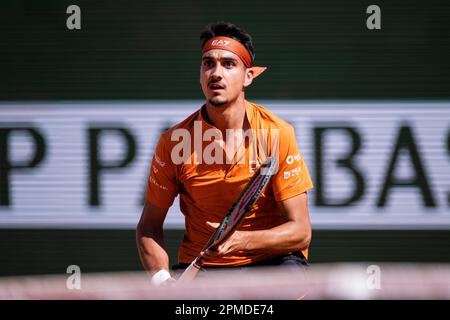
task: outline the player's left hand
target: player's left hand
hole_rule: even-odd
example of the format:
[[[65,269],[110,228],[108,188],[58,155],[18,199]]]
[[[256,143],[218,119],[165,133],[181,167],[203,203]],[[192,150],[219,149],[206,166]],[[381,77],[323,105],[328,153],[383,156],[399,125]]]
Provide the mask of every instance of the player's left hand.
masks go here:
[[[200,254],[205,258],[215,258],[223,256],[227,254],[240,251],[244,251],[247,247],[248,239],[248,231],[235,231],[225,242],[220,245],[214,250],[210,249],[203,252]],[[219,223],[207,222],[208,226],[209,226],[215,229],[220,225]]]

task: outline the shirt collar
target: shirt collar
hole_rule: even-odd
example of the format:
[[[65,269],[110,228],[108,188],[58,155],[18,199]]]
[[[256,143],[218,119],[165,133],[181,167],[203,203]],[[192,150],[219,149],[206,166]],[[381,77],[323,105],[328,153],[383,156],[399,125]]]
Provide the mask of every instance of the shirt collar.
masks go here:
[[[253,122],[252,122],[254,117],[253,114],[253,107],[251,103],[246,100],[244,100],[245,107],[246,111],[246,116],[251,129],[253,129]],[[202,109],[206,108],[206,104],[203,104],[198,111],[198,114],[197,119],[203,122],[201,124],[209,128],[217,129],[216,127],[208,123],[204,118],[202,114]]]

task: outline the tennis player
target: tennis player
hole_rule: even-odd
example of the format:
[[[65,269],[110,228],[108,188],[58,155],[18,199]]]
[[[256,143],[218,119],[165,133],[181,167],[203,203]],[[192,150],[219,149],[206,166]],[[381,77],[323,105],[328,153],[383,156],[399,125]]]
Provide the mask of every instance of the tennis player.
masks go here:
[[[199,254],[203,254],[203,270],[222,268],[237,268],[267,265],[293,265],[302,268],[307,265],[308,248],[311,240],[311,229],[307,193],[313,186],[307,167],[298,147],[293,127],[261,106],[245,100],[245,91],[266,68],[253,65],[255,54],[251,36],[239,27],[227,22],[216,22],[208,25],[200,36],[202,43],[200,74],[200,84],[206,100],[204,105],[183,121],[162,134],[155,150],[151,165],[146,200],[136,233],[138,249],[143,266],[150,274],[155,285],[176,281],[170,272],[168,255],[164,246],[163,224],[167,213],[177,195],[179,195],[180,208],[185,217],[185,233],[178,255],[178,263],[172,269],[183,271]],[[201,251],[231,206],[252,176],[253,172],[269,156],[275,156],[278,161],[278,169],[256,203],[230,238],[215,250]]]

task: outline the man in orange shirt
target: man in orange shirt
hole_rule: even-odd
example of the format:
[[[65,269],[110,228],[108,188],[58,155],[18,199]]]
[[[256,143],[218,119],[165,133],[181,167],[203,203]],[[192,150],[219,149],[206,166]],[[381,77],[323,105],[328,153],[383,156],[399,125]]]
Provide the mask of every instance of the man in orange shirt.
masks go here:
[[[204,269],[213,268],[293,264],[301,266],[307,265],[307,251],[311,238],[311,228],[307,202],[307,192],[313,185],[305,163],[299,151],[293,127],[261,106],[245,100],[245,90],[266,68],[253,66],[254,52],[251,36],[231,23],[220,22],[208,25],[201,35],[202,45],[202,58],[200,70],[200,83],[207,102],[202,107],[183,121],[161,135],[152,160],[145,203],[136,234],[139,253],[143,266],[152,276],[153,283],[157,285],[174,280],[170,275],[168,254],[164,248],[163,233],[163,224],[168,210],[178,194],[180,198],[180,208],[185,217],[186,231],[179,251],[177,268],[185,268],[200,254],[204,255],[203,265]],[[200,252],[231,206],[252,176],[254,171],[268,156],[274,156],[278,162],[278,169],[256,203],[230,238],[215,250],[206,252]]]

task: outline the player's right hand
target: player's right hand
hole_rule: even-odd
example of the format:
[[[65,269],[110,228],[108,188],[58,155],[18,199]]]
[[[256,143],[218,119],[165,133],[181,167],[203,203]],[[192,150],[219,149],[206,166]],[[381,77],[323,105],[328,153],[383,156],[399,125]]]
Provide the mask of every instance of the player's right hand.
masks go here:
[[[175,285],[177,280],[174,278],[172,277],[163,282],[158,286],[162,287],[168,287],[173,286]]]

